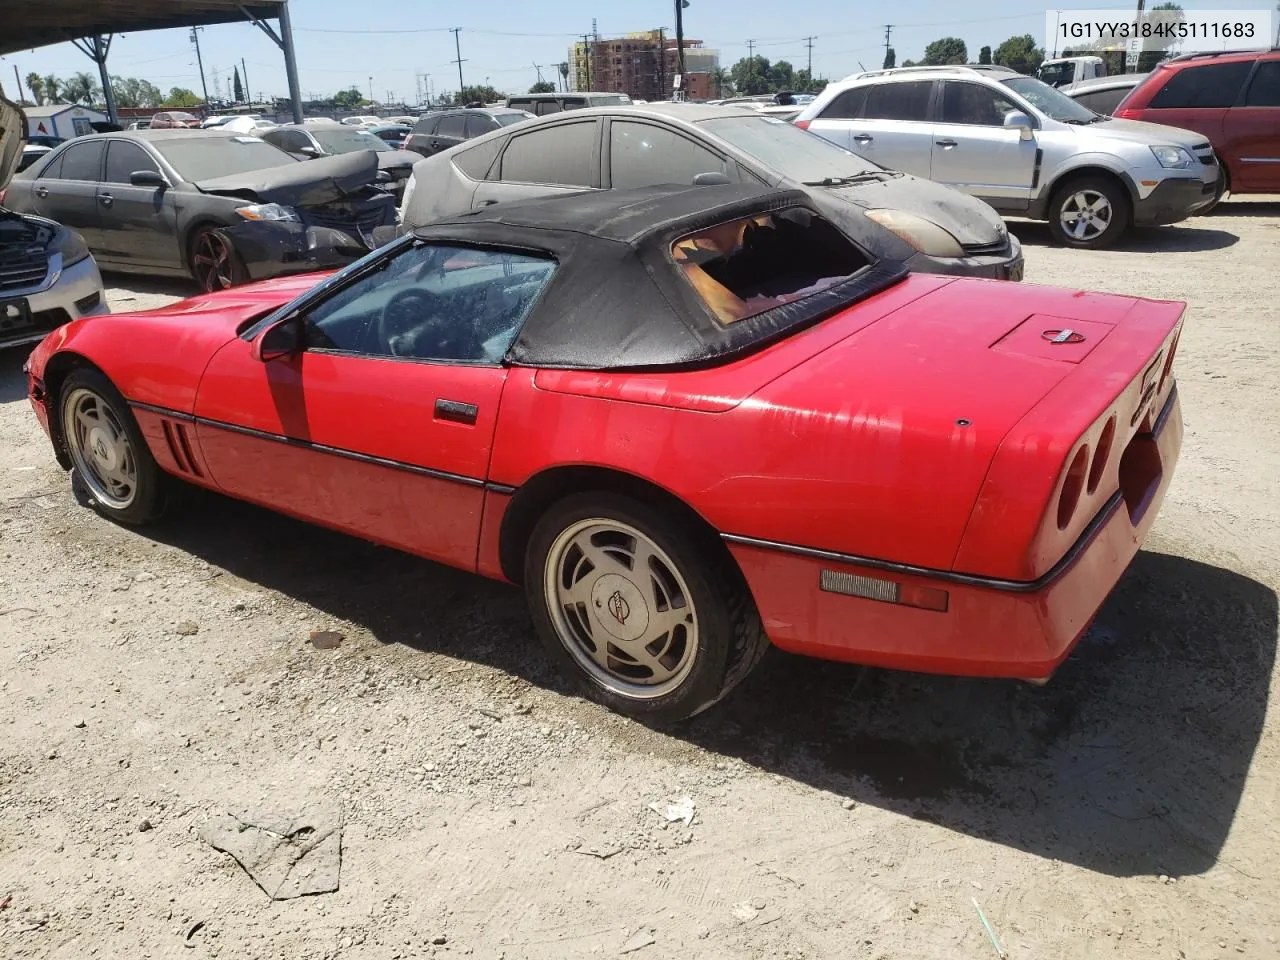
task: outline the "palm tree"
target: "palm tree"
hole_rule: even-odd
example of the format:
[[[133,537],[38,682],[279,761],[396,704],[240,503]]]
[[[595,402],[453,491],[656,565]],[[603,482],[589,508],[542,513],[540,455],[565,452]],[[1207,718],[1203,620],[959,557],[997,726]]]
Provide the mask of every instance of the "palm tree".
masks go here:
[[[44,101],[44,80],[38,73],[32,72],[26,76],[25,81],[28,88],[36,105],[43,105]]]
[[[562,62],[557,65],[563,87],[566,92],[568,91],[568,86],[569,66],[568,62]]]
[[[55,104],[64,102],[61,96],[62,84],[61,82],[55,75],[51,74],[43,78],[45,104]]]
[[[97,85],[92,76],[86,72],[80,72],[75,74],[64,83],[63,90],[64,96],[69,102],[88,106],[92,106],[93,99],[97,91]]]
[[[724,97],[726,89],[732,89],[732,83],[731,77],[728,71],[721,67],[716,67],[712,72],[710,78],[716,92],[715,95],[717,99]]]

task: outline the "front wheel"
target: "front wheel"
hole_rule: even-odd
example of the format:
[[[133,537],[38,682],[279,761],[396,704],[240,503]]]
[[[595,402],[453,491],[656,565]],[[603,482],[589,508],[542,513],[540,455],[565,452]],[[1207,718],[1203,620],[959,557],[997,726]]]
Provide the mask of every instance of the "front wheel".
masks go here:
[[[164,509],[164,475],[155,462],[124,399],[105,376],[93,370],[76,370],[68,376],[60,392],[59,415],[63,438],[72,463],[72,486],[78,502],[96,507],[105,515],[121,523],[135,525],[157,518]]]
[[[1131,204],[1122,185],[1102,177],[1087,177],[1068,182],[1055,193],[1048,212],[1050,230],[1057,242],[1076,248],[1097,249],[1109,246],[1117,240],[1129,226]]]
[[[698,539],[659,510],[629,497],[603,492],[572,496],[554,505],[536,525],[525,556],[525,587],[536,630],[556,663],[578,681],[588,696],[613,710],[658,724],[686,719],[712,706],[741,681],[760,659],[769,644],[742,577],[714,543]]]
[[[210,293],[232,288],[248,281],[248,273],[239,255],[217,227],[207,226],[199,229],[192,238],[189,265],[193,277],[203,292]]]

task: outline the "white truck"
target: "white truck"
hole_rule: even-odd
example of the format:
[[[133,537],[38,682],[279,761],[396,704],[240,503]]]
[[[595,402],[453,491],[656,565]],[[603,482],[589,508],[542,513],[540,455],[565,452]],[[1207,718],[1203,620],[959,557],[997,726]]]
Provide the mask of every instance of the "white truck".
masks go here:
[[[1036,77],[1050,86],[1061,87],[1084,80],[1108,76],[1104,60],[1097,56],[1076,56],[1044,60],[1037,70]]]

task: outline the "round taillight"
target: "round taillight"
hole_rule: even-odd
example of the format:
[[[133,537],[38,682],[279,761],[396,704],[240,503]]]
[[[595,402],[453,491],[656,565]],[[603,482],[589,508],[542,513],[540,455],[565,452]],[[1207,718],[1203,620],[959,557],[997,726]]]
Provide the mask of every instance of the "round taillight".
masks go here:
[[[1086,444],[1078,450],[1072,460],[1065,478],[1059,500],[1057,515],[1058,528],[1063,531],[1069,524],[1074,514],[1084,488],[1089,464],[1089,449]]]
[[[1107,422],[1098,441],[1089,471],[1087,486],[1087,492],[1091,495],[1097,490],[1110,457],[1116,429],[1116,419],[1114,414]]]

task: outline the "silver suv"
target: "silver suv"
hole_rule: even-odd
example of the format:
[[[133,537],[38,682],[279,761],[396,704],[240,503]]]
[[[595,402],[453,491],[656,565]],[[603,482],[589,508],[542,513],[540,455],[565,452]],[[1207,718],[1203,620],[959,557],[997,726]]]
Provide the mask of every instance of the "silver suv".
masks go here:
[[[3,206],[5,188],[21,160],[28,122],[19,108],[0,94],[0,348],[36,342],[43,339],[53,328],[84,316],[107,311],[102,281],[96,264],[81,236],[53,221],[10,211]]]
[[[967,66],[901,68],[861,73],[832,84],[794,120],[796,124],[882,165],[938,181],[982,198],[1003,214],[1047,221],[1055,238],[1069,246],[1095,248],[1110,245],[1132,225],[1147,226],[1179,222],[1213,202],[1220,169],[1211,145],[1202,135],[1173,127],[1115,119],[1098,114],[1038,80],[1001,67]]]

